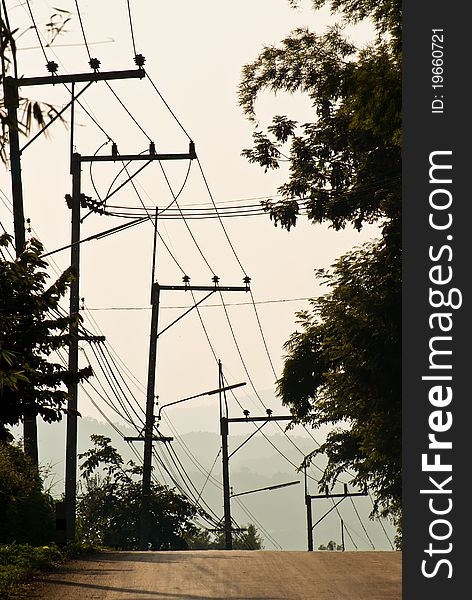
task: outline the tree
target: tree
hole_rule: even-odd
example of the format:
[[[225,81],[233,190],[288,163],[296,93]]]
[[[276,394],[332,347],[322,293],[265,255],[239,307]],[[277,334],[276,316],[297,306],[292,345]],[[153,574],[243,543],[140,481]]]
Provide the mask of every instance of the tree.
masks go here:
[[[325,296],[311,301],[311,309],[298,313],[300,330],[294,333],[285,345],[286,355],[282,376],[278,383],[278,392],[284,404],[289,406],[296,420],[317,427],[324,425],[336,426],[327,435],[326,440],[311,456],[326,453],[328,460],[320,485],[333,484],[342,472],[353,470],[352,483],[363,488],[368,484],[375,497],[375,510],[398,520],[401,503],[401,362],[400,358],[401,322],[401,255],[381,240],[363,246],[339,258],[330,271],[318,272],[332,289]]]
[[[53,501],[50,495],[44,492],[40,475],[36,467],[18,445],[2,443],[0,441],[0,502],[2,517],[0,521],[0,544],[19,543],[28,543],[34,545],[47,544],[54,540],[55,530],[55,521]]]
[[[79,459],[84,459],[80,466],[83,481],[82,490],[78,497],[77,513],[79,534],[83,541],[104,544],[122,549],[135,550],[139,548],[139,528],[142,491],[140,479],[142,468],[129,461],[125,466],[121,456],[111,444],[110,438],[98,435],[91,435],[93,447],[83,454],[79,455]],[[198,533],[198,529],[192,522],[198,510],[185,498],[166,486],[152,482],[150,500],[151,526],[149,537],[152,550],[182,550],[188,547],[186,539]]]
[[[334,540],[330,540],[327,545],[321,544],[318,548],[318,550],[325,551],[341,551],[342,549],[342,545],[337,544]]]
[[[303,422],[313,426],[330,425],[334,428],[314,455],[325,452],[328,462],[320,485],[333,484],[341,472],[351,468],[353,484],[368,484],[374,495],[374,512],[390,516],[400,523],[401,499],[400,287],[401,283],[401,11],[400,0],[329,0],[312,0],[315,9],[328,4],[344,21],[320,35],[305,29],[295,30],[277,46],[265,47],[257,59],[244,67],[239,92],[240,105],[254,126],[253,147],[243,151],[243,155],[266,170],[279,168],[282,160],[288,161],[289,171],[287,180],[279,189],[282,201],[265,201],[264,206],[276,224],[289,229],[296,224],[300,206],[304,206],[312,223],[327,223],[337,231],[349,224],[360,230],[367,222],[381,225],[381,238],[339,258],[330,271],[316,272],[331,289],[324,297],[312,300],[310,309],[298,314],[300,330],[295,332],[285,345],[286,355],[282,376],[277,384],[278,394],[293,413],[295,422]],[[265,131],[257,121],[257,101],[264,91],[293,93],[297,91],[309,96],[313,109],[313,120],[300,124],[286,115],[275,115]],[[343,35],[342,23],[359,21],[369,17],[377,30],[377,40],[363,48],[357,48]]]
[[[46,271],[47,263],[40,257],[44,249],[38,240],[31,239],[22,254],[16,260],[8,260],[1,254],[0,261],[0,440],[8,439],[8,427],[19,423],[26,416],[40,416],[48,422],[61,420],[68,397],[67,384],[81,381],[91,375],[90,368],[81,369],[76,376],[71,374],[68,369],[54,360],[56,352],[68,346],[70,337],[67,331],[72,320],[67,316],[59,316],[59,302],[66,292],[73,277],[72,271],[68,269],[50,287],[46,286],[48,275]],[[11,247],[11,237],[6,234],[0,237],[0,250]]]
[[[278,189],[283,199],[279,202],[266,201],[265,206],[274,221],[289,229],[295,225],[301,202],[305,204],[309,219],[316,223],[327,222],[338,231],[350,222],[359,230],[363,224],[384,218],[398,220],[400,215],[401,184],[401,55],[385,40],[360,50],[344,38],[341,27],[335,26],[321,36],[300,28],[283,40],[281,47],[266,47],[254,62],[245,66],[239,89],[239,100],[245,114],[255,124],[253,148],[242,151],[250,162],[258,163],[266,170],[279,168],[281,160],[289,160],[289,180]],[[256,121],[256,102],[263,91],[294,93],[300,91],[308,95],[312,103],[314,115],[313,122],[300,124],[286,116],[275,115],[265,132]],[[289,146],[287,157],[285,146]]]
[[[226,546],[225,536],[224,532],[220,532],[212,534],[206,530],[199,530],[196,534],[186,537],[189,549],[202,550],[224,550]],[[233,536],[233,549],[238,550],[258,550],[263,549],[263,539],[253,524],[248,524],[246,531],[241,532]]]

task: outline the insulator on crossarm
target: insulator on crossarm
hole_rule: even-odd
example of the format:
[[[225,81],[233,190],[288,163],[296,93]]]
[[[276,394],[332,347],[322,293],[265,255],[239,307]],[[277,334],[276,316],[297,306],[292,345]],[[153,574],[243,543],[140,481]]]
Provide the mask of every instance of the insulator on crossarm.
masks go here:
[[[151,155],[155,155],[156,153],[155,143],[151,141],[149,147],[149,154]]]
[[[146,60],[144,56],[141,54],[136,54],[134,58],[134,61],[136,65],[140,68],[142,68],[144,65]]]
[[[212,282],[215,284],[215,288],[217,286],[220,280],[220,278],[216,275],[215,274],[212,278]]]
[[[195,159],[197,157],[195,147],[195,143],[191,140],[190,139],[189,146],[189,154],[191,159]]]
[[[251,279],[250,277],[246,275],[243,280],[243,282],[245,285],[247,290],[249,290],[249,286],[250,286]]]
[[[54,61],[49,61],[46,65],[47,70],[52,74],[54,74],[57,72],[58,68],[58,64]]]
[[[248,418],[250,414],[250,411],[246,409],[247,410],[243,410],[243,413],[246,418]]]
[[[118,155],[118,151],[117,144],[114,142],[113,141],[111,152],[112,156],[117,157]]]
[[[273,411],[269,408],[265,410],[267,411],[266,412],[269,417],[272,415]]]
[[[190,282],[190,277],[188,275],[184,275],[183,279],[182,277],[183,284],[184,282],[185,287],[188,287]]]
[[[89,65],[94,71],[98,71],[99,67],[100,69],[101,61],[97,58],[91,58],[89,61]]]

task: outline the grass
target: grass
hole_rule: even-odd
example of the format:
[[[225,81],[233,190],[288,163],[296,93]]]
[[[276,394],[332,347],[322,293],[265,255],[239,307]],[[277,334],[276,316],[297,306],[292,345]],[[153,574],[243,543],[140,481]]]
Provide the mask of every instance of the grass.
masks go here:
[[[26,544],[11,544],[0,546],[0,600],[15,600],[24,597],[29,589],[33,576],[39,571],[56,566],[67,559],[80,554],[96,551],[96,547],[74,544],[61,548],[54,545],[38,547],[33,547]]]

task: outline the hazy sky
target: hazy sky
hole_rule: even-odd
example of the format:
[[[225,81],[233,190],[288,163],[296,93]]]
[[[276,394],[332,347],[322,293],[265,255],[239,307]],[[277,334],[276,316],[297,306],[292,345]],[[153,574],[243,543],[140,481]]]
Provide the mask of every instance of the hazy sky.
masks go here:
[[[264,44],[276,44],[295,27],[307,27],[321,33],[333,20],[326,11],[314,13],[308,0],[297,11],[289,8],[287,0],[211,0],[131,1],[136,51],[146,56],[146,71],[194,141],[198,155],[216,203],[273,196],[288,174],[285,169],[267,174],[241,156],[241,149],[250,147],[252,128],[238,108],[237,92],[242,66],[255,58]],[[303,216],[291,232],[275,228],[267,216],[224,219],[224,225],[246,273],[252,278],[252,290],[256,301],[290,300],[256,305],[276,372],[281,370],[284,343],[295,328],[295,312],[307,306],[306,300],[291,300],[323,294],[314,277],[314,269],[329,266],[341,253],[375,235],[375,227],[368,227],[360,234],[347,228],[343,233],[309,223]],[[86,326],[96,333],[103,333],[124,364],[143,385],[146,378],[150,315],[149,305],[153,227],[147,222],[125,232],[81,246],[81,293],[88,309],[82,312]],[[106,134],[77,107],[74,150],[86,156],[94,153],[111,137],[123,154],[143,152],[152,138],[159,152],[188,152],[188,139],[147,80],[129,80],[110,84],[139,124],[131,119],[104,83],[94,84],[81,98]],[[63,197],[71,191],[68,128],[55,123],[48,137],[40,137],[22,156],[25,214],[48,251],[70,243],[70,214]],[[161,337],[158,352],[157,390],[163,404],[217,387],[217,367],[195,310]],[[103,70],[135,69],[126,0],[78,1],[91,56],[100,58]],[[276,413],[286,412],[274,395],[274,378],[247,293],[227,293],[225,297],[232,326],[252,380],[264,400]],[[189,221],[190,228],[213,271],[220,276],[222,285],[242,285],[243,273],[217,220]],[[223,311],[216,294],[202,306],[201,313],[210,338],[230,383],[248,381]],[[158,231],[194,284],[210,285],[212,275],[182,221],[161,219]],[[89,72],[88,57],[73,0],[60,0],[60,8],[72,12],[67,31],[45,50],[48,59],[60,63],[59,73]],[[23,32],[18,41],[19,75],[28,76],[46,75],[45,58],[34,33],[26,3],[8,2],[11,27]],[[181,434],[195,430],[218,432],[218,412],[215,396],[175,406],[166,413]],[[302,122],[313,119],[308,101],[299,95],[266,95],[257,103],[258,117],[263,125],[275,114],[286,114]],[[165,207],[173,200],[158,164],[152,164],[134,180],[145,205]],[[211,201],[195,162],[179,201],[182,207],[198,204],[209,207]],[[176,318],[191,301],[188,292],[163,292],[161,298],[160,329]],[[182,273],[160,241],[157,260],[157,280],[162,284],[181,284]],[[58,110],[69,101],[68,93],[61,85],[27,89],[30,97],[52,103]],[[93,167],[93,183],[102,198],[122,165],[99,163]],[[0,220],[10,232],[14,229],[7,199],[11,197],[9,171],[0,170]],[[92,215],[83,222],[82,238],[123,223],[114,217]],[[39,30],[47,43],[46,24],[55,10],[46,0],[31,0],[30,4]],[[181,187],[187,173],[188,162],[163,165],[174,191]],[[236,393],[242,405],[259,415],[263,410],[249,384]],[[129,184],[113,197],[113,204],[139,208],[140,200]],[[101,418],[84,393],[80,392],[79,409],[83,415]],[[87,164],[82,170],[82,191],[96,200]],[[54,272],[66,268],[70,259],[69,250],[54,255]],[[354,40],[365,41],[372,32],[367,25],[348,30]],[[113,422],[120,420],[89,387],[88,391]],[[143,407],[145,402],[144,392],[127,381]],[[240,408],[230,399],[230,416],[240,415]],[[249,433],[244,425],[232,429],[234,435]],[[85,344],[84,351],[95,366],[90,348]],[[275,425],[267,425],[267,434],[276,433]],[[300,427],[295,433],[307,436]],[[108,144],[100,152],[110,152]]]
[[[287,175],[285,169],[268,174],[239,155],[242,149],[250,146],[252,129],[237,104],[237,88],[242,66],[255,58],[264,44],[275,44],[294,28],[307,26],[320,33],[333,20],[326,11],[313,13],[307,0],[299,11],[290,9],[286,0],[244,0],[237,2],[178,0],[171,2],[145,2],[131,1],[136,49],[146,57],[146,70],[194,141],[215,201],[219,203],[245,198],[272,197]],[[125,232],[81,246],[81,293],[89,310],[82,312],[87,326],[96,332],[95,322],[130,370],[144,383],[147,370],[152,229],[148,222]],[[323,292],[314,278],[313,269],[329,265],[341,253],[375,234],[375,228],[367,228],[360,234],[349,229],[341,233],[308,223],[304,217],[290,233],[274,227],[267,216],[226,219],[224,224],[244,269],[251,278],[255,301],[313,297]],[[94,84],[82,97],[102,128],[116,142],[121,153],[139,153],[147,148],[151,137],[159,152],[187,152],[188,140],[147,79],[111,83],[142,129],[133,122],[104,83]],[[69,130],[56,123],[48,136],[36,140],[22,155],[25,214],[49,251],[70,242],[70,215],[63,196],[71,190],[69,170]],[[216,387],[216,365],[195,310],[161,337],[158,352],[157,392],[162,404]],[[80,1],[79,5],[90,52],[101,60],[103,71],[135,68],[126,0]],[[251,305],[229,306],[251,300],[244,292],[224,295],[232,324],[252,380],[270,406],[279,414],[283,409],[273,393],[274,379]],[[241,285],[243,273],[217,220],[189,221],[191,230],[213,271],[220,276],[222,285]],[[305,300],[258,304],[258,310],[274,366],[279,374],[283,353],[282,346],[296,326],[294,313],[307,305]],[[88,58],[73,0],[61,0],[59,8],[72,12],[67,29],[46,52],[48,59],[60,63],[59,73],[89,72]],[[161,220],[160,234],[194,284],[210,284],[211,273],[182,222]],[[202,307],[201,314],[229,382],[247,381],[223,309],[217,306]],[[208,398],[172,408],[168,413],[181,433],[197,429],[218,431],[215,400]],[[301,121],[312,119],[309,103],[302,96],[266,96],[257,105],[259,119],[265,124],[273,114],[286,114]],[[165,207],[172,199],[157,162],[136,178],[138,189],[146,205]],[[26,76],[46,75],[45,60],[34,31],[29,29],[18,40],[19,73]],[[94,153],[108,138],[78,107],[74,149],[84,155]],[[196,162],[179,200],[182,206],[211,203]],[[162,284],[181,284],[182,273],[160,242],[157,261],[157,279]],[[161,328],[180,314],[173,306],[189,306],[189,293],[164,292],[161,297]],[[93,182],[102,197],[122,165],[98,163],[93,167]],[[29,95],[61,107],[70,99],[61,85],[27,89]],[[81,234],[85,237],[123,222],[117,218],[92,215],[85,220]],[[32,24],[25,3],[9,2],[11,26],[22,31]],[[45,0],[31,0],[31,8],[41,33],[55,9]],[[174,190],[179,190],[186,175],[188,162],[163,164]],[[130,184],[114,196],[112,203],[137,208],[141,204]],[[241,402],[255,413],[262,410],[249,384],[238,393]],[[96,199],[87,164],[82,171],[82,191]],[[83,393],[79,401],[82,414],[98,416]],[[349,30],[354,40],[367,39],[368,26]],[[0,182],[2,191],[10,197],[9,173],[3,169]],[[69,251],[58,253],[53,259],[61,269],[68,265]],[[10,212],[0,203],[1,221],[12,231]],[[230,413],[239,415],[240,409],[230,403]],[[219,304],[217,294],[204,304]],[[104,310],[123,307],[140,310]],[[109,144],[99,152],[110,152]]]

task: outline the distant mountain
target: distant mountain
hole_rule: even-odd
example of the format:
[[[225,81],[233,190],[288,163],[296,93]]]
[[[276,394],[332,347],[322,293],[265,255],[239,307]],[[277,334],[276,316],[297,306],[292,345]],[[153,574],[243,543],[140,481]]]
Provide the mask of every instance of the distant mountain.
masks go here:
[[[304,456],[316,447],[311,438],[290,435],[290,440],[281,432],[273,433],[274,428],[260,431],[242,446],[248,436],[255,430],[251,427],[246,435],[230,435],[229,449],[236,454],[230,458],[230,482],[234,494],[294,481],[301,482],[296,485],[271,491],[257,492],[232,498],[232,515],[241,526],[253,522],[262,534],[265,548],[270,549],[281,547],[286,550],[302,550],[307,548],[306,513],[304,494],[303,474],[295,471]],[[165,434],[174,436],[172,446],[179,461],[172,459],[170,450],[162,444],[157,444],[156,449],[161,457],[162,465],[157,464],[154,473],[159,480],[173,486],[165,470],[173,474],[179,483],[204,502],[221,518],[223,511],[222,505],[220,436],[216,433],[197,431],[180,435],[165,430]],[[354,503],[361,518],[361,523],[350,500],[343,500],[338,509],[346,525],[345,539],[346,549],[372,550],[369,537],[376,549],[385,550],[391,549],[387,536],[379,524],[367,519],[372,506],[369,498],[360,498]],[[63,494],[64,480],[65,423],[46,424],[41,421],[38,428],[40,463],[48,472],[47,484],[55,497]],[[90,447],[90,434],[100,434],[110,438],[125,460],[140,462],[142,454],[142,442],[129,443],[109,424],[89,418],[79,420],[78,437],[78,454],[82,453]],[[331,540],[341,542],[340,519],[335,509],[314,528],[314,548]],[[333,507],[332,500],[312,500],[314,523]],[[319,494],[316,482],[321,473],[319,468],[311,467],[309,471],[309,494]],[[136,436],[136,431],[117,424],[120,432],[127,436]],[[383,523],[389,538],[393,540],[394,532],[389,523]],[[16,436],[20,435],[20,429],[15,429]]]

